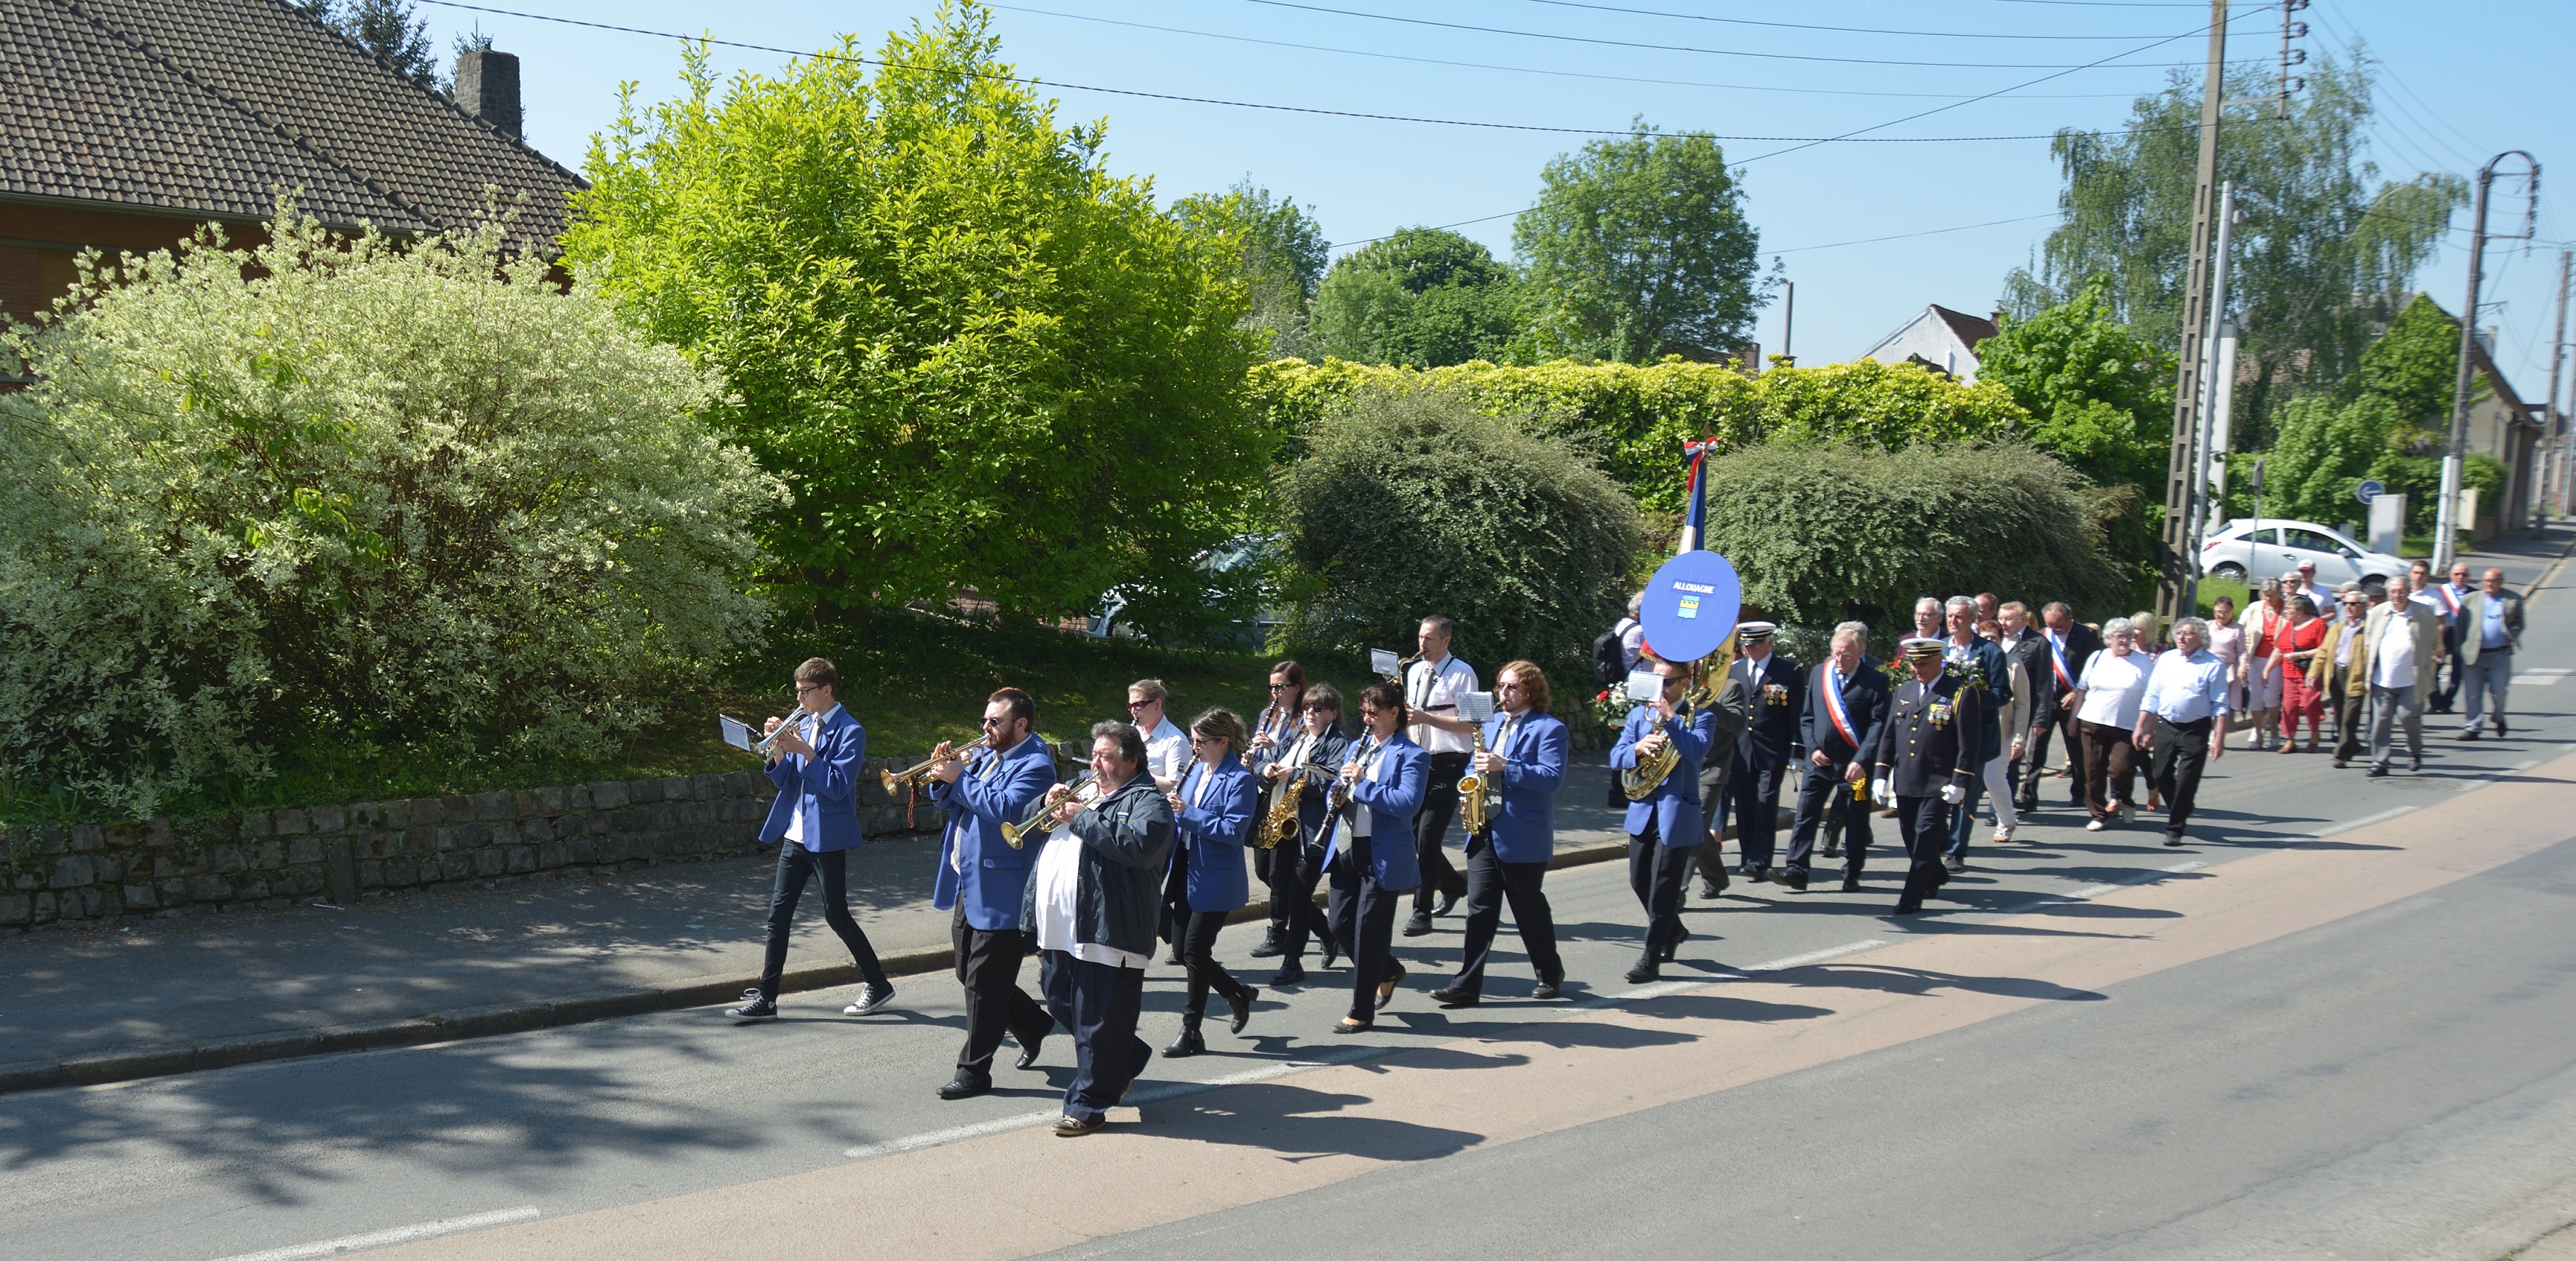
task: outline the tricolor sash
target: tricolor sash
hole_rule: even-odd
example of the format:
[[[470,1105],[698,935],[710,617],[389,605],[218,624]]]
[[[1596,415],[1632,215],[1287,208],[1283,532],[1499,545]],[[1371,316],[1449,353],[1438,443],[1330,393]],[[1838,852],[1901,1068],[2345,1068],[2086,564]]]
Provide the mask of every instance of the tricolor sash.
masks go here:
[[[2448,615],[2455,616],[2461,611],[2462,603],[2454,594],[2449,584],[2436,584],[2434,589],[2444,606]]]
[[[1857,751],[1859,744],[1840,694],[1842,677],[1837,667],[1830,660],[1825,663],[1827,685],[1823,692],[1829,718],[1842,737]]]
[[[2046,637],[2051,653],[2053,668],[2061,688],[2072,690],[2075,680],[2070,676],[2062,641],[2058,635],[2052,631]]]

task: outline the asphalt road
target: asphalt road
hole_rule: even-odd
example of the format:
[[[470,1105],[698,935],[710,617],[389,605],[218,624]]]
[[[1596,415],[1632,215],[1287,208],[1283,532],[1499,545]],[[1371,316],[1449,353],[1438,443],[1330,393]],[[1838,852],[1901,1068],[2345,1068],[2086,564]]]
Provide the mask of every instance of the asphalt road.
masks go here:
[[[1604,1256],[1653,1249],[1808,1257],[2499,1257],[2576,1216],[2576,843],[2576,785],[2530,771],[2576,748],[2575,684],[2516,691],[2513,739],[2438,746],[2425,776],[2366,782],[2317,758],[2230,753],[2203,794],[2202,842],[2165,850],[2152,826],[2094,835],[2060,807],[2009,851],[1983,850],[1944,915],[1894,922],[1892,850],[1865,895],[1761,891],[1691,908],[1683,963],[1641,994],[1621,984],[1642,920],[1615,863],[1550,878],[1578,1004],[1529,1005],[1526,969],[1506,964],[1478,1010],[1440,1012],[1423,995],[1456,960],[1456,921],[1398,947],[1416,977],[1371,1036],[1330,1038],[1346,989],[1265,990],[1248,1037],[1211,1036],[1213,1055],[1152,1065],[1138,1092],[1148,1130],[1210,1135],[1181,1158],[1282,1107],[1307,1119],[1255,1183],[1210,1190],[1141,1174],[1133,1196],[1186,1205],[1081,1243],[1077,1255],[1280,1257],[1351,1248],[1432,1256]],[[788,1021],[736,1030],[708,1011],[670,1013],[504,1038],[274,1063],[182,1077],[0,1097],[0,1238],[13,1261],[92,1257],[279,1260],[410,1241],[425,1256],[509,1239],[507,1222],[625,1209],[639,1232],[659,1205],[711,1192],[791,1221],[813,1210],[812,1178],[835,1178],[865,1206],[818,1228],[828,1244],[742,1238],[744,1256],[873,1255],[875,1217],[989,1216],[979,1198],[1013,1193],[1011,1172],[948,1201],[922,1193],[906,1161],[1013,1139],[1053,1113],[1071,1050],[1051,1040],[1042,1073],[1000,1072],[1006,1090],[957,1104],[936,1100],[962,1026],[953,983],[908,979],[891,1014],[848,1022],[839,991],[792,997]],[[1873,952],[1952,947],[2006,952],[2113,950],[2225,920],[2226,869],[2382,860],[2407,820],[2555,829],[2520,858],[2360,911],[2088,985],[2041,970],[1872,967]],[[2524,669],[2576,665],[2576,606],[2566,576],[2536,599]],[[1926,1025],[1847,1052],[1817,1049],[1855,994]],[[1397,1122],[1364,1114],[1427,1083],[1471,1091],[1477,1108]],[[1176,1028],[1178,970],[1154,969],[1144,1035],[1158,1045]],[[1648,1093],[1649,1065],[1704,1053],[1709,1085]],[[1256,984],[1271,970],[1243,957],[1258,929],[1229,929],[1226,960]],[[1789,1071],[1730,1078],[1764,1046],[1800,1054]],[[935,1255],[1019,1255],[1056,1246],[968,1240]],[[1116,1132],[1037,1156],[1118,1154]],[[1506,1137],[1496,1115],[1540,1117]]]

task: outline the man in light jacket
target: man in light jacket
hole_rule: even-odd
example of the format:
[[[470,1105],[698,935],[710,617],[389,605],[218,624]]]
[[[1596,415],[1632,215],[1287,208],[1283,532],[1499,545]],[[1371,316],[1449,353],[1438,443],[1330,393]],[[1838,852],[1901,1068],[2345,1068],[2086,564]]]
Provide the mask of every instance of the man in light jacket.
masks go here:
[[[2439,618],[2430,609],[2408,597],[2398,579],[2389,580],[2390,600],[2370,610],[2364,625],[2362,648],[2368,655],[2364,668],[2372,709],[2370,729],[2371,778],[2389,774],[2394,726],[2402,721],[2410,753],[2410,769],[2420,771],[2422,711],[2425,699],[2431,695],[2434,669],[2443,643]]]
[[[2463,726],[2457,739],[2476,740],[2480,733],[2483,703],[2491,695],[2496,735],[2507,735],[2505,708],[2514,652],[2524,625],[2524,597],[2505,588],[2502,569],[2488,568],[2482,576],[2481,588],[2461,602],[2455,675],[2466,682],[2467,698]]]

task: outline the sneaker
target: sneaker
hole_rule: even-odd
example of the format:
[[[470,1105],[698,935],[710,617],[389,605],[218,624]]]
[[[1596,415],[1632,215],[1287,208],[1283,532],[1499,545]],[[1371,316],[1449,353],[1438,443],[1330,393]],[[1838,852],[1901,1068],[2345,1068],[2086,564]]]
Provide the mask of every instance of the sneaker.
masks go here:
[[[1963,872],[1966,866],[1963,857],[1954,855],[1944,857],[1944,868],[1951,873]]]
[[[2089,819],[2085,826],[2087,831],[2097,832],[2106,830],[2107,825],[2104,819],[2098,818]]]
[[[855,1001],[843,1009],[843,1014],[849,1016],[863,1016],[884,1008],[894,998],[894,990],[890,985],[882,986],[871,983],[862,988]]]
[[[747,1024],[776,1018],[778,1010],[774,1001],[762,995],[759,989],[755,987],[744,990],[742,997],[743,1005],[726,1010],[725,1015],[739,1024]]]
[[[1281,940],[1281,935],[1274,924],[1261,943],[1248,953],[1254,958],[1266,958],[1279,957],[1285,953]]]
[[[2168,847],[2181,847],[2185,842],[2183,834],[2169,832],[2165,838],[2163,844]]]

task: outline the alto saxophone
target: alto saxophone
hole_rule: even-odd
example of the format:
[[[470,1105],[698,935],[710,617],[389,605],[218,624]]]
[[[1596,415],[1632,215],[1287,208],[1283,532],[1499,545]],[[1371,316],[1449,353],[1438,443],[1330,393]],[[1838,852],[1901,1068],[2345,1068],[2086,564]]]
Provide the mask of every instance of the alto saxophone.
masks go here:
[[[1270,849],[1295,839],[1300,831],[1299,806],[1305,786],[1312,772],[1312,767],[1301,767],[1296,773],[1283,779],[1274,789],[1270,805],[1251,840],[1255,849]]]
[[[1461,819],[1469,836],[1488,833],[1501,810],[1501,785],[1476,772],[1474,758],[1487,752],[1483,730],[1480,725],[1475,734],[1469,772],[1458,781]]]

